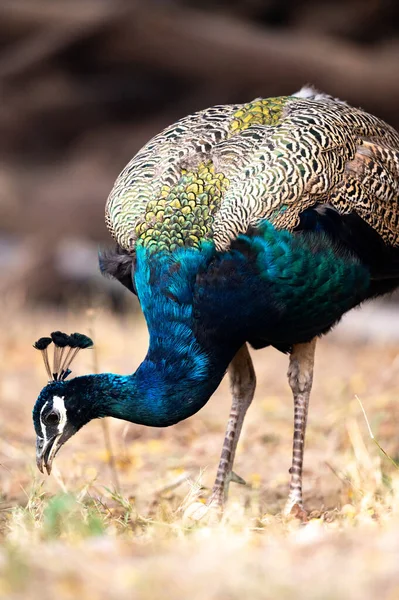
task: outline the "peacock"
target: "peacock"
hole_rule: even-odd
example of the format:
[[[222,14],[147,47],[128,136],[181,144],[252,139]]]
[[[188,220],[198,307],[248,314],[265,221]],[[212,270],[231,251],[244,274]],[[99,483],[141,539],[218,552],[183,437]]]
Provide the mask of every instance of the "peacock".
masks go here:
[[[55,332],[35,345],[42,352],[50,382],[41,392],[32,411],[37,438],[37,466],[50,473],[53,459],[62,445],[84,425],[94,418],[109,416],[147,426],[168,427],[195,414],[207,403],[228,370],[230,376],[232,403],[216,478],[207,505],[223,510],[231,481],[244,482],[233,470],[234,456],[245,416],[254,396],[256,380],[248,345],[257,350],[269,346],[289,355],[288,381],[293,394],[294,412],[293,450],[286,513],[302,508],[302,471],[308,406],[312,385],[316,340],[338,322],[343,314],[368,299],[385,294],[399,287],[399,134],[379,118],[307,86],[294,95],[255,100],[245,104],[214,106],[181,119],[146,143],[118,177],[106,203],[106,223],[116,243],[116,248],[99,256],[101,272],[115,278],[138,297],[150,333],[147,356],[134,374],[128,375],[102,373],[68,379],[71,361],[81,348],[90,347],[92,341],[84,335]],[[50,365],[49,345],[54,345],[54,364]]]

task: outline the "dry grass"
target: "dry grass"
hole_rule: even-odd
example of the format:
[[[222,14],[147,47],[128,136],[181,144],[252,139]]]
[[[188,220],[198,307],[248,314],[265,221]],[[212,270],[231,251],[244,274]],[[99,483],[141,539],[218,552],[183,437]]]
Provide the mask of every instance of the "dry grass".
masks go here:
[[[287,493],[292,427],[292,403],[285,377],[287,358],[270,349],[253,354],[259,381],[254,403],[250,409],[238,452],[236,471],[248,481],[248,487],[232,485],[230,501],[223,521],[218,527],[192,521],[184,510],[195,498],[205,498],[214,476],[229,408],[228,385],[224,382],[209,404],[196,416],[170,429],[150,429],[115,421],[109,421],[120,487],[117,491],[107,461],[101,422],[93,422],[68,443],[58,456],[54,475],[45,479],[36,471],[31,409],[46,376],[39,355],[31,348],[32,341],[54,329],[88,331],[88,315],[74,311],[59,314],[29,313],[9,303],[1,316],[0,371],[0,596],[9,599],[127,599],[224,600],[269,598],[324,599],[399,599],[399,472],[371,441],[355,393],[360,396],[379,444],[395,459],[399,454],[398,422],[399,354],[398,346],[343,344],[338,335],[320,342],[307,440],[305,496],[312,520],[305,526],[294,520],[284,520],[280,513]],[[101,310],[96,316],[95,337],[101,370],[131,371],[138,365],[146,350],[147,336],[142,320],[117,319]],[[77,359],[76,374],[92,371],[92,354],[88,351]]]

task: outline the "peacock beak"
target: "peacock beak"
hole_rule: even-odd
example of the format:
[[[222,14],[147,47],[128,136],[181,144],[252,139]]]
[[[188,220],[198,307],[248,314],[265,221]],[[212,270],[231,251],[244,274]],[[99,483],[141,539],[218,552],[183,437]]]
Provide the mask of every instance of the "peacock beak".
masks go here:
[[[68,422],[64,427],[62,431],[59,431],[59,427],[52,428],[53,435],[50,434],[48,440],[38,435],[36,441],[36,460],[37,466],[40,472],[44,473],[44,468],[49,476],[51,474],[52,464],[55,457],[58,452],[68,439],[76,433],[77,428]]]
[[[53,459],[62,445],[63,441],[62,443],[60,440],[62,434],[59,434],[46,441],[42,438],[38,436],[36,442],[36,460],[37,466],[41,473],[44,473],[45,468],[49,476],[51,473]]]

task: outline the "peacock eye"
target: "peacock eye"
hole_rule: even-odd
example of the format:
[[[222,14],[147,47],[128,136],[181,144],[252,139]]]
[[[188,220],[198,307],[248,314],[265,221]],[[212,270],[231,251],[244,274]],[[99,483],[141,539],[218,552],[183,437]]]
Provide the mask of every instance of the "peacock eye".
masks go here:
[[[59,422],[59,418],[60,420],[59,414],[55,412],[50,412],[45,418],[44,420],[46,425],[57,425]]]

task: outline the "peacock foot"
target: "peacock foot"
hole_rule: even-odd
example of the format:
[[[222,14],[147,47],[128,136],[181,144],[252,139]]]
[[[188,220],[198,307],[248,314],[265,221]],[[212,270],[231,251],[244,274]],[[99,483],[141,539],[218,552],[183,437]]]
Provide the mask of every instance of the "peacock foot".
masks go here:
[[[224,485],[219,485],[216,483],[209,498],[206,503],[203,503],[198,501],[191,504],[186,510],[184,514],[187,517],[195,521],[204,520],[210,525],[219,523],[223,515],[224,507],[228,494],[229,485],[231,481],[242,485],[246,485],[245,480],[232,471],[225,477]]]
[[[197,501],[189,505],[184,514],[185,517],[197,522],[200,521],[204,522],[209,525],[213,525],[219,523],[223,514],[224,505],[219,496],[212,494],[206,503],[204,503]]]
[[[297,502],[293,503],[288,501],[284,509],[283,514],[286,517],[291,517],[295,518],[299,520],[303,523],[308,523],[308,512],[304,508],[302,504]]]

